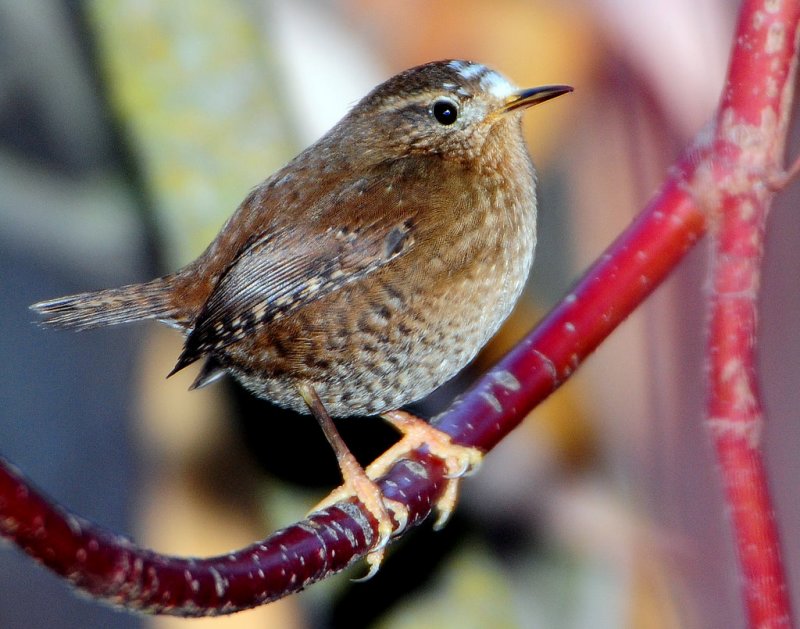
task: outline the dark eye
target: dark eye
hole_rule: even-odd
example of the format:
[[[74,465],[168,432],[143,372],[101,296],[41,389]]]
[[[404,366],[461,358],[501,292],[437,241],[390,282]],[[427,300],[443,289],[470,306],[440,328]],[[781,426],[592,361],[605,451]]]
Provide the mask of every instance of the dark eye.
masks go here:
[[[438,122],[443,125],[450,125],[457,121],[458,113],[458,106],[450,100],[443,99],[435,102],[433,105],[432,111],[433,115]]]

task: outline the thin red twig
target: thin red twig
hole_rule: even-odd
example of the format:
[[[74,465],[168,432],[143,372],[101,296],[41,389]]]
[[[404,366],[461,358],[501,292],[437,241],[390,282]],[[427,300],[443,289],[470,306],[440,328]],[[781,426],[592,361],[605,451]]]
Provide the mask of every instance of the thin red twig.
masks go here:
[[[754,295],[757,287],[760,240],[755,253],[741,249],[741,233],[760,236],[771,195],[767,182],[774,181],[785,139],[798,23],[798,3],[752,0],[743,5],[727,82],[714,134],[688,151],[672,171],[666,183],[641,214],[539,326],[436,422],[458,442],[488,451],[567,378],[609,333],[653,291],[704,233],[710,217],[716,250],[709,370],[712,381],[709,400],[712,431],[720,453],[745,579],[745,594],[752,626],[779,626],[789,615],[785,580],[756,437],[761,414],[757,401],[752,355],[755,333]],[[216,615],[250,607],[287,595],[342,569],[367,553],[376,535],[376,523],[352,500],[327,509],[252,546],[223,557],[196,560],[164,556],[144,550],[71,515],[36,492],[11,468],[0,460],[0,532],[83,591],[128,608],[176,615]],[[442,462],[422,450],[395,465],[380,483],[387,496],[409,505],[409,528],[423,522],[444,487]],[[753,157],[752,148],[764,147],[768,159]],[[739,355],[742,367],[733,370],[729,358]],[[739,217],[742,228],[726,220]]]

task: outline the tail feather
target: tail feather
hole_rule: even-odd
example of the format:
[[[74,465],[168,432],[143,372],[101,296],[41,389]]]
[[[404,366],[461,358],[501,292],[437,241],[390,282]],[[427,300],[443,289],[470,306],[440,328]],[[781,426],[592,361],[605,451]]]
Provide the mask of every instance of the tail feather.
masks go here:
[[[174,318],[176,313],[171,299],[170,282],[174,276],[167,276],[144,283],[62,297],[33,304],[30,308],[45,317],[40,323],[45,326],[83,330],[153,318],[170,320]]]

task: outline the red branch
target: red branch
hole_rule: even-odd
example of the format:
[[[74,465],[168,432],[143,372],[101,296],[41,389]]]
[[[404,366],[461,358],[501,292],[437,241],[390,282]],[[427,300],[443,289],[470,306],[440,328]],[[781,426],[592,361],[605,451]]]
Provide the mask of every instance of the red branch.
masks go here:
[[[788,627],[792,625],[790,603],[781,557],[778,532],[770,497],[765,468],[760,448],[764,417],[757,384],[756,347],[757,304],[766,220],[774,193],[767,182],[781,171],[788,122],[800,6],[798,2],[749,3],[742,7],[728,78],[729,88],[723,93],[716,122],[711,181],[704,181],[706,173],[698,172],[695,180],[696,190],[707,204],[711,223],[712,254],[708,364],[707,422],[720,465],[735,536],[742,577],[742,590],[751,627]]]
[[[756,390],[754,357],[755,305],[764,223],[772,194],[765,182],[777,179],[786,133],[799,14],[798,3],[756,0],[743,3],[728,78],[713,134],[706,134],[679,161],[662,189],[639,216],[536,329],[435,422],[457,442],[489,450],[574,372],[584,359],[653,291],[711,224],[714,242],[712,312],[709,343],[709,424],[720,457],[744,578],[744,589],[751,626],[782,627],[791,622],[786,586],[758,441],[762,414]],[[376,536],[376,524],[353,500],[336,505],[247,548],[225,556],[201,560],[170,557],[144,550],[54,506],[0,459],[0,533],[79,588],[95,596],[130,609],[187,616],[224,614],[280,598],[341,570],[367,553]],[[379,483],[387,496],[409,505],[409,528],[424,521],[444,487],[442,462],[423,450],[396,464]]]

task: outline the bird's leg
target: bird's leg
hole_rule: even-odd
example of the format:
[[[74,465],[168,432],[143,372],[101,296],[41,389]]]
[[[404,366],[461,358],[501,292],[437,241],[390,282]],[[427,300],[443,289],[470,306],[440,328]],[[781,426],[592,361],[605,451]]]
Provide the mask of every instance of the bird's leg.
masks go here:
[[[446,524],[455,508],[458,496],[459,481],[462,477],[475,472],[482,462],[483,452],[476,448],[454,444],[449,435],[435,428],[425,421],[405,411],[395,410],[381,415],[403,435],[401,439],[371,463],[364,472],[371,479],[376,479],[386,474],[393,464],[415,449],[426,446],[432,454],[445,462],[447,473],[447,486],[443,495],[435,504],[439,514],[433,528],[439,530]],[[333,491],[321,504],[328,505],[335,503],[351,494],[346,485]]]
[[[403,435],[401,439],[368,466],[365,471],[370,478],[377,478],[384,475],[394,462],[415,449],[426,446],[431,453],[445,462],[448,482],[444,493],[435,505],[439,514],[433,528],[439,530],[446,524],[455,508],[458,496],[459,482],[462,477],[474,473],[480,465],[484,455],[482,451],[476,448],[454,444],[448,434],[436,428],[417,416],[401,410],[385,412],[382,417],[390,423]]]
[[[394,523],[389,511],[391,511],[398,523],[398,531],[405,529],[408,514],[407,509],[402,503],[384,497],[379,487],[367,474],[350,451],[336,428],[333,421],[313,387],[306,383],[302,383],[297,386],[300,394],[319,423],[336,456],[343,478],[343,485],[315,507],[312,511],[321,510],[349,496],[355,496],[378,522],[378,538],[366,558],[370,568],[364,580],[373,576],[379,568],[384,556],[385,547],[394,530]]]

